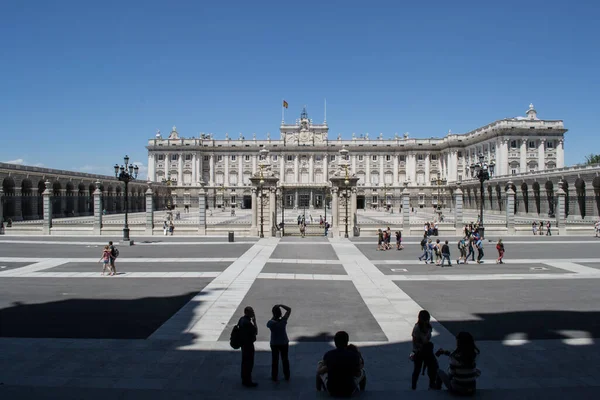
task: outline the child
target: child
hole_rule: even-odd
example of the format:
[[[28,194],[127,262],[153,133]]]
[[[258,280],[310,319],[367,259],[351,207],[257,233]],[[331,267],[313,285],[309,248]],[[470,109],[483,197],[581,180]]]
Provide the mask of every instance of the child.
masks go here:
[[[503,261],[504,251],[505,253],[504,245],[502,241],[502,239],[499,239],[497,244],[496,247],[496,248],[498,252],[498,257],[497,262],[498,264],[502,264],[504,263]]]
[[[435,389],[442,389],[442,382],[449,391],[457,394],[470,395],[474,393],[476,389],[476,378],[480,375],[480,371],[476,367],[476,357],[480,352],[474,342],[472,335],[466,332],[460,332],[456,338],[457,348],[452,352],[440,348],[435,354],[438,358],[441,355],[449,356],[449,367],[447,372],[438,369],[438,377],[435,385]]]
[[[364,369],[364,360],[359,350],[356,345],[350,344],[347,347],[347,349],[358,354],[360,361],[361,376],[359,377],[354,377],[355,383],[355,384],[359,389],[361,391],[365,391],[366,383],[366,373]]]
[[[108,245],[104,246],[104,247],[102,255],[99,261],[103,263],[102,276],[104,276],[106,270],[108,269],[109,273],[109,275],[113,275],[109,264],[110,262],[111,256],[111,252]]]
[[[383,250],[383,246],[384,236],[383,231],[380,229],[378,229],[378,245],[377,250]]]
[[[396,234],[396,240],[397,250],[399,250],[403,249],[402,242],[402,236],[401,231],[397,231]]]

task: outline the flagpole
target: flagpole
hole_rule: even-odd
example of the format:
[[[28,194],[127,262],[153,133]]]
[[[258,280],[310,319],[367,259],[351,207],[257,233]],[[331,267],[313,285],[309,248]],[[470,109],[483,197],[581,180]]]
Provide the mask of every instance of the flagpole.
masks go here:
[[[285,112],[284,101],[283,97],[281,101],[282,111],[282,125],[284,124],[285,118],[284,119],[285,114],[284,114]]]

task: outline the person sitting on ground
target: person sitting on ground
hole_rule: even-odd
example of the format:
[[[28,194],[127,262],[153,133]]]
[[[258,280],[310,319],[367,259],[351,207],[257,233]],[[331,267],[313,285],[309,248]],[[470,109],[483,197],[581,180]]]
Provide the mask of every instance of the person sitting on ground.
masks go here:
[[[475,344],[473,336],[467,332],[460,332],[456,338],[456,349],[451,352],[441,348],[436,352],[436,356],[444,355],[449,356],[449,366],[447,372],[438,369],[438,376],[436,382],[435,389],[441,389],[443,383],[450,392],[463,395],[471,395],[475,393],[476,387],[476,379],[480,376],[480,372],[476,367],[476,357],[480,352]]]
[[[324,387],[330,395],[336,397],[350,397],[358,390],[364,390],[366,383],[366,379],[364,372],[361,368],[361,358],[358,353],[348,349],[349,339],[348,333],[344,331],[338,331],[334,337],[334,341],[336,349],[328,351],[320,362],[317,370],[316,383],[317,391],[321,391]]]

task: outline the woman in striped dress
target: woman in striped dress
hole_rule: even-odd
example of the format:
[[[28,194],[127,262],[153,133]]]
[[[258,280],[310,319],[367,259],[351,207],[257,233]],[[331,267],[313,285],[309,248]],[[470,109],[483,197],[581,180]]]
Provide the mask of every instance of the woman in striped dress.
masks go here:
[[[452,352],[440,349],[436,352],[436,356],[444,355],[449,356],[449,366],[447,372],[440,369],[438,371],[438,378],[436,384],[436,389],[441,389],[443,383],[449,391],[459,394],[466,395],[474,394],[476,389],[476,378],[480,375],[480,371],[476,367],[476,358],[479,353],[478,349],[471,334],[467,332],[461,332],[456,336],[457,348]]]

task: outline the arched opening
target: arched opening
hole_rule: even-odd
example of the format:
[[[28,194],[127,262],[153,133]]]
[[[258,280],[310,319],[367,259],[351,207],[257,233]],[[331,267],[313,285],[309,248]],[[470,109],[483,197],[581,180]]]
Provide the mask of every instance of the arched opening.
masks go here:
[[[117,213],[121,213],[123,212],[122,193],[122,188],[120,185],[116,187],[115,194],[115,199],[114,203],[115,207],[115,212]]]
[[[487,188],[487,196],[483,196],[486,197],[487,197],[487,201],[489,201],[489,208],[486,205],[484,200],[484,209],[488,208],[489,210],[493,210],[494,209],[493,198],[494,198],[493,189],[491,185],[488,185]]]
[[[575,182],[576,194],[577,198],[577,202],[580,214],[582,219],[584,219],[586,215],[586,185],[582,178],[578,178]]]
[[[502,194],[502,190],[499,184],[497,184],[495,188],[496,193],[496,197],[498,205],[498,210],[501,211],[505,208],[503,206],[504,200]]]
[[[15,200],[16,202],[15,193],[15,180],[11,177],[5,177],[2,183],[2,188],[4,193],[3,204],[2,203],[3,211],[3,215],[5,220],[9,219],[14,220],[16,216],[15,213]]]
[[[73,183],[71,182],[67,182],[66,187],[66,191],[65,195],[66,197],[66,216],[69,217],[74,217],[75,215],[75,188]]]
[[[572,214],[570,210],[572,209],[570,202],[571,197],[570,196],[569,185],[567,181],[563,178],[563,187],[562,187],[565,193],[565,218]]]
[[[553,218],[555,217],[555,211],[556,207],[555,200],[553,183],[551,181],[547,181],[545,185],[546,195],[547,199],[548,217]]]
[[[39,181],[38,180],[37,189],[37,212],[38,218],[43,219],[44,215],[43,200],[43,194],[45,190],[45,183],[43,179]]]
[[[529,201],[528,186],[524,181],[521,186],[521,194],[520,199],[518,195],[517,198],[517,203],[520,203],[521,207],[525,214],[529,212]]]
[[[596,217],[600,216],[600,176],[598,176],[593,179],[592,183],[594,192],[594,207],[595,215]]]
[[[78,188],[78,194],[77,198],[78,206],[78,211],[79,215],[85,215],[85,216],[89,215],[88,209],[88,205],[89,199],[85,184],[83,183],[79,183]]]
[[[21,206],[22,216],[24,220],[29,220],[33,219],[33,212],[34,214],[33,205],[34,196],[33,189],[33,185],[31,179],[24,179],[21,183]]]
[[[533,191],[534,199],[533,198],[535,208],[535,212],[539,215],[541,211],[540,187],[540,186],[538,182],[534,182],[532,186]]]
[[[64,211],[62,205],[63,199],[62,186],[59,181],[55,181],[52,185],[52,218],[56,218],[62,216]]]
[[[94,213],[94,206],[93,195],[96,189],[96,187],[94,183],[90,183],[88,187],[88,196],[87,209],[88,215],[93,215]]]

